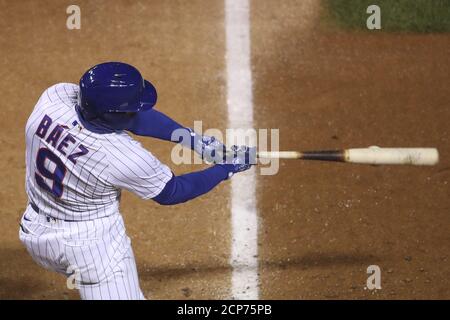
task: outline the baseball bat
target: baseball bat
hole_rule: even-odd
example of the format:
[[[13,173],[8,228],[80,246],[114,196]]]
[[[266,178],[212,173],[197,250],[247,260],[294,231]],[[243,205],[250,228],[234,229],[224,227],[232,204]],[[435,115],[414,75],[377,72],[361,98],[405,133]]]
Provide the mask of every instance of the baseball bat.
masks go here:
[[[257,152],[257,158],[299,159],[304,160],[335,161],[341,162],[376,165],[416,165],[429,166],[436,165],[439,161],[439,154],[437,148],[382,148],[374,146],[367,148],[356,148],[340,150],[331,150],[309,151],[302,152],[298,151],[263,151]]]

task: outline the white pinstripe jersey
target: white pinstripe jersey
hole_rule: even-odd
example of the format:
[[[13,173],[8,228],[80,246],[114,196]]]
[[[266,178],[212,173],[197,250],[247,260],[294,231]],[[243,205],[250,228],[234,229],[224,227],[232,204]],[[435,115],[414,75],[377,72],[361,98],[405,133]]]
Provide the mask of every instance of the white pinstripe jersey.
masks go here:
[[[40,212],[54,218],[68,220],[90,220],[111,215],[117,213],[122,188],[129,190],[144,199],[152,198],[158,195],[172,176],[172,171],[144,148],[126,132],[103,134],[94,133],[82,127],[75,109],[79,86],[74,84],[60,83],[49,88],[42,94],[26,124],[26,190],[30,201],[38,207]]]

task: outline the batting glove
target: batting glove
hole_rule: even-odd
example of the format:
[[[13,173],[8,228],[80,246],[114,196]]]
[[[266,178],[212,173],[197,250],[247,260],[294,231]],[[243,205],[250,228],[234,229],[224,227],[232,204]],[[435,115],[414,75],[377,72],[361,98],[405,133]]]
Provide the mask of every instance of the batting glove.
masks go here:
[[[202,159],[209,163],[221,163],[224,161],[223,156],[225,153],[226,147],[223,143],[218,140],[213,136],[204,136],[196,134],[192,129],[188,128],[189,132],[190,131],[192,143],[191,145],[193,150],[198,154],[199,154]]]
[[[240,146],[233,145],[231,148],[231,152],[227,153],[226,159],[225,163],[221,163],[219,164],[228,171],[228,178],[232,177],[236,173],[244,171],[250,169],[252,165],[256,164],[256,147]]]

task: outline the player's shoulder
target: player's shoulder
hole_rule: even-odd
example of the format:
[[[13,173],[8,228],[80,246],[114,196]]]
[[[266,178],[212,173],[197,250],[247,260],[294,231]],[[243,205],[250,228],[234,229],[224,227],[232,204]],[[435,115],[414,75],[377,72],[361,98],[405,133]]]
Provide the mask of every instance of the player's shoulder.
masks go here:
[[[26,128],[33,125],[36,125],[44,115],[57,118],[62,122],[66,120],[68,121],[76,115],[74,107],[77,103],[79,87],[77,85],[70,83],[57,83],[44,90],[34,107],[32,112],[27,122]]]
[[[77,89],[80,87],[76,84],[67,82],[58,82],[60,83],[56,83],[47,88],[46,91],[49,90],[62,89],[60,88],[64,87],[68,89]]]
[[[62,82],[63,83],[57,83],[51,86],[44,90],[39,99],[38,105],[45,105],[59,103],[67,104],[76,101],[79,90],[79,86],[75,84]]]

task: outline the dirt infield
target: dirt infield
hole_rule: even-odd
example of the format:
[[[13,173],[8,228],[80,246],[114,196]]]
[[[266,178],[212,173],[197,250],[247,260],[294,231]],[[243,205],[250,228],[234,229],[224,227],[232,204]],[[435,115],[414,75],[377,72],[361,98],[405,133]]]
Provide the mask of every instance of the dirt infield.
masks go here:
[[[261,299],[335,299],[346,298],[383,299],[450,298],[450,196],[450,134],[448,125],[450,118],[450,38],[448,34],[413,35],[358,32],[349,33],[327,29],[319,23],[319,1],[251,1],[251,42],[255,123],[258,128],[280,128],[281,150],[381,146],[428,146],[440,149],[441,161],[437,167],[378,167],[325,163],[282,161],[276,176],[257,176],[257,205],[260,222],[258,255]],[[223,1],[77,1],[82,11],[82,29],[69,31],[65,26],[67,1],[0,1],[0,26],[2,107],[0,111],[1,141],[0,169],[6,176],[0,183],[0,243],[0,299],[76,299],[77,293],[65,287],[65,278],[36,266],[18,240],[18,223],[27,201],[24,186],[24,124],[41,92],[55,82],[77,82],[82,72],[98,62],[118,60],[134,64],[156,85],[159,95],[157,107],[185,125],[192,126],[194,120],[202,120],[205,128],[225,129],[227,125],[224,8]],[[121,207],[136,256],[142,289],[149,299],[228,298],[230,293],[230,184],[225,182],[210,194],[188,203],[172,207],[160,207],[151,201],[145,202],[128,193],[124,193]],[[177,174],[201,167],[173,166],[170,159],[171,144],[151,139],[139,139]],[[365,290],[368,265],[380,265],[382,276],[382,290]]]

